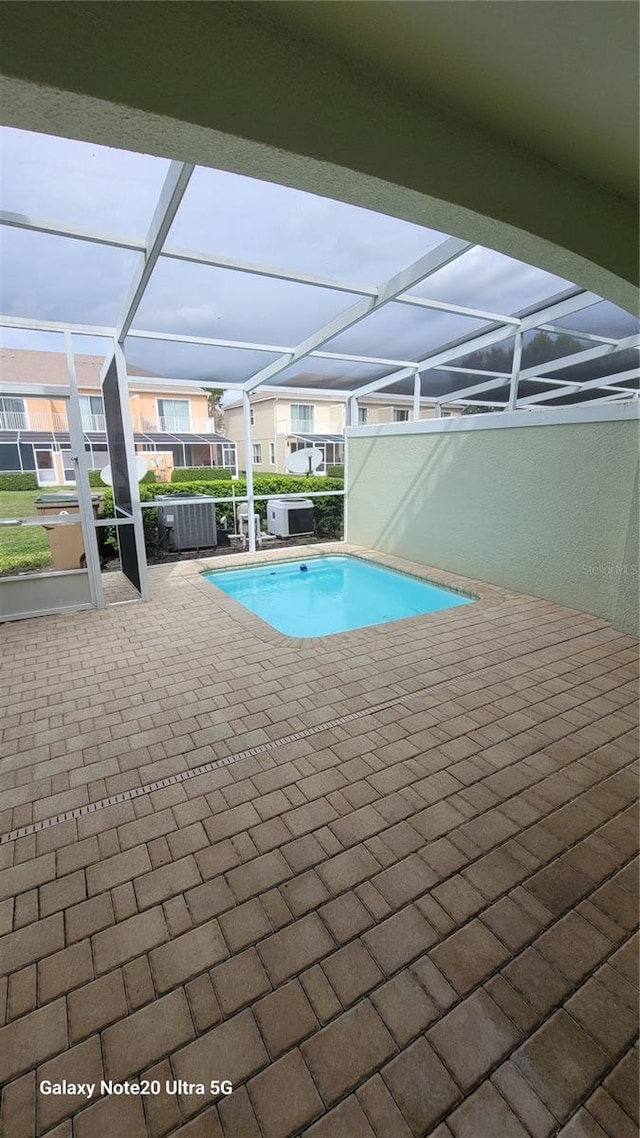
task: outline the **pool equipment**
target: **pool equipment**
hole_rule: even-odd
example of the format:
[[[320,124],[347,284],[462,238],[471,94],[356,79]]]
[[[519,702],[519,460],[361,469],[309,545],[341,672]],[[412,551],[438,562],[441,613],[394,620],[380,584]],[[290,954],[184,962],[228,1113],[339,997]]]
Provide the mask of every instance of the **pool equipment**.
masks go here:
[[[314,533],[313,503],[311,499],[301,498],[290,498],[286,499],[269,499],[267,503],[267,527],[269,533],[281,538]]]

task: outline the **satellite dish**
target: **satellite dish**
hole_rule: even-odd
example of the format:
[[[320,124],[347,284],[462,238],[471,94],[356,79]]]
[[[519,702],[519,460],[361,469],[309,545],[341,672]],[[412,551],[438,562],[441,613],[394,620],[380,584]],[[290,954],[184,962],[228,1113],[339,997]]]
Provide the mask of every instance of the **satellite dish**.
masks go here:
[[[140,456],[136,456],[135,464],[136,466],[136,479],[139,483],[146,473],[148,468],[146,459]],[[100,473],[101,481],[109,486],[113,486],[113,478],[110,464],[102,469]]]
[[[286,461],[286,468],[289,473],[296,474],[312,474],[323,462],[324,457],[322,451],[316,447],[307,447],[293,452],[288,457]]]

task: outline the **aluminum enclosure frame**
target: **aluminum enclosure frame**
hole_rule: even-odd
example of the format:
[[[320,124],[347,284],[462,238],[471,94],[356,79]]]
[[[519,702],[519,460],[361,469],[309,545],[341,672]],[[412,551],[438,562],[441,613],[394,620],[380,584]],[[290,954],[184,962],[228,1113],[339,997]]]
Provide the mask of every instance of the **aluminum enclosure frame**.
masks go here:
[[[130,250],[142,255],[142,262],[136,269],[116,328],[8,316],[0,317],[0,326],[26,329],[107,336],[113,339],[115,363],[122,403],[125,444],[129,458],[135,453],[127,396],[127,378],[124,344],[127,335],[144,339],[145,332],[131,327],[156,264],[162,258],[223,269],[349,293],[358,297],[353,305],[293,347],[156,332],[145,333],[155,340],[269,352],[280,357],[243,382],[223,384],[227,390],[236,390],[242,395],[248,502],[250,515],[255,501],[251,456],[250,392],[266,386],[291,365],[311,356],[394,368],[389,373],[354,390],[331,391],[332,395],[342,394],[347,402],[349,425],[357,422],[358,399],[408,379],[413,379],[412,419],[419,418],[422,372],[435,370],[515,335],[512,369],[507,380],[501,372],[481,384],[469,385],[432,401],[439,419],[444,405],[453,403],[481,405],[473,396],[509,385],[509,399],[498,404],[510,413],[525,412],[532,403],[539,406],[568,394],[577,394],[588,386],[554,377],[545,382],[545,374],[640,344],[638,335],[617,340],[589,335],[597,346],[536,368],[521,370],[522,336],[527,330],[557,328],[557,321],[598,302],[601,297],[576,287],[548,300],[533,311],[520,315],[504,314],[412,295],[410,290],[438,270],[474,248],[471,243],[446,236],[433,250],[377,287],[360,287],[332,279],[166,246],[166,239],[195,167],[190,163],[170,162],[146,239],[124,238],[83,227],[71,226],[6,211],[0,212],[0,225]],[[415,361],[326,351],[325,344],[391,302],[486,320],[495,326],[481,333],[472,333]],[[133,484],[134,463],[129,463],[130,494],[143,600],[148,594],[141,510],[137,481]],[[628,370],[587,385],[604,390],[606,400],[638,399],[640,393],[619,386],[619,381],[636,375]],[[519,384],[526,379],[548,383],[555,390],[519,400]],[[255,552],[255,532],[249,525],[249,552]],[[185,386],[202,387],[201,381],[181,380]]]

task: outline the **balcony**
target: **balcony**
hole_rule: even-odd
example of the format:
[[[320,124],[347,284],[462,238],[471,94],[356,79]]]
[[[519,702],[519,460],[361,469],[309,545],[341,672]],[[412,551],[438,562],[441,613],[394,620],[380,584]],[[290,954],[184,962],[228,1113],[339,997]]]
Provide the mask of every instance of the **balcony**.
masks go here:
[[[325,434],[329,435],[342,434],[344,430],[344,417],[340,409],[337,414],[323,415],[319,422],[315,417],[311,421],[298,419],[294,417],[281,418],[276,421],[277,436],[320,434]]]
[[[24,411],[2,411],[0,415],[0,430],[50,432],[65,432],[69,430],[66,415],[62,413],[44,411],[28,414]]]
[[[278,436],[314,434],[316,427],[313,420],[309,421],[301,420],[292,417],[288,418],[278,419],[276,426]],[[329,432],[329,427],[323,428]]]
[[[194,434],[209,435],[218,433],[213,419],[192,420],[176,417],[162,416],[154,417],[133,415],[133,422],[134,431],[141,433]]]

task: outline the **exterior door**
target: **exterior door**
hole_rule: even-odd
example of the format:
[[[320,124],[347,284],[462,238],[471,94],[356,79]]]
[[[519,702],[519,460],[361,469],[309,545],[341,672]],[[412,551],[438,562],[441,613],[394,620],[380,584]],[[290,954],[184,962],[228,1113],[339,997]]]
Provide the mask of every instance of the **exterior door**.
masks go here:
[[[62,449],[60,453],[61,457],[64,477],[64,483],[67,485],[76,483],[76,474],[74,465],[71,459],[71,450]]]
[[[57,477],[54,460],[54,454],[52,449],[44,449],[34,448],[38,486],[55,485],[57,481]]]

